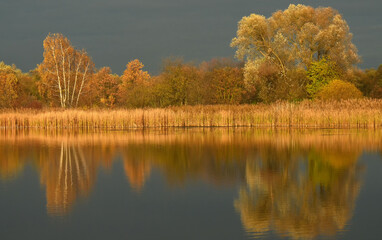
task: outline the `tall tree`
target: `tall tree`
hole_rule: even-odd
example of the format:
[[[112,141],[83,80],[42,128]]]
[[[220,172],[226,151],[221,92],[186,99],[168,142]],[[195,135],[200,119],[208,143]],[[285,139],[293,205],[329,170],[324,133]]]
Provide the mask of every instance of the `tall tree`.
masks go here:
[[[119,98],[119,102],[124,106],[137,107],[142,107],[146,105],[148,100],[147,91],[150,79],[151,78],[148,72],[142,70],[144,66],[142,62],[136,59],[131,61],[126,65],[126,69],[121,77],[122,82],[119,86],[118,94]]]
[[[263,16],[255,14],[242,18],[238,25],[237,37],[232,40],[231,46],[237,48],[236,55],[237,58],[246,60],[244,73],[246,82],[250,83],[256,81],[257,72],[264,62],[275,66],[280,77],[289,89],[296,88],[296,83],[290,79],[290,71],[299,68],[306,70],[312,62],[319,61],[325,57],[329,59],[342,69],[346,70],[359,62],[359,58],[357,54],[357,49],[351,41],[352,35],[346,22],[338,12],[330,7],[324,8],[314,8],[300,4],[296,5],[291,4],[286,10],[273,13],[271,17],[267,18]],[[302,81],[298,87],[303,88],[306,82]]]
[[[80,99],[84,92],[85,85],[89,82],[90,77],[93,71],[94,65],[92,61],[85,50],[78,50],[73,47],[68,39],[61,34],[57,33],[53,34],[49,34],[44,41],[43,45],[44,49],[44,61],[38,66],[38,70],[41,76],[44,90],[50,99],[59,103],[62,108],[77,107]]]

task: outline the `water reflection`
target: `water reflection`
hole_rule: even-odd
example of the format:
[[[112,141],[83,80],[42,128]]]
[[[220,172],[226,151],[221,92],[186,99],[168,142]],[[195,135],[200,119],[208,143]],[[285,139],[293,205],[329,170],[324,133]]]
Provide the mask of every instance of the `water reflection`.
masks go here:
[[[144,158],[141,158],[133,156],[131,157],[123,151],[123,162],[125,174],[128,179],[131,186],[135,191],[139,192],[143,189],[145,181],[149,178],[151,170],[151,163]]]
[[[4,145],[0,144],[0,175],[1,179],[11,179],[18,176],[22,169],[24,164],[23,163],[23,158],[26,156],[20,156],[20,152],[18,151],[17,147],[8,144]]]
[[[95,187],[97,173],[100,168],[105,168],[111,175],[113,162],[122,161],[126,178],[135,193],[143,191],[153,169],[160,171],[169,185],[184,188],[191,181],[202,181],[213,186],[226,187],[238,187],[238,196],[232,196],[234,207],[239,214],[245,230],[253,237],[259,237],[273,231],[282,236],[297,239],[315,238],[320,235],[333,235],[345,230],[352,216],[361,185],[365,167],[358,160],[363,151],[381,151],[382,141],[381,132],[351,132],[331,131],[319,132],[299,131],[295,132],[283,131],[243,129],[239,130],[216,129],[210,130],[169,131],[82,134],[78,133],[48,133],[41,134],[21,132],[0,134],[0,178],[4,181],[17,178],[26,164],[30,164],[36,168],[40,175],[40,181],[45,190],[48,214],[54,216],[65,216],[72,212],[77,201],[82,198],[89,197]]]
[[[319,235],[334,235],[339,231],[344,230],[351,217],[361,185],[361,178],[363,166],[357,162],[359,151],[345,152],[333,148],[331,153],[314,149],[304,153],[298,152],[294,149],[286,149],[282,151],[270,147],[260,152],[259,157],[246,163],[246,183],[240,190],[239,197],[235,202],[236,209],[240,212],[243,225],[252,236],[259,237],[271,230],[275,230],[280,236],[287,236],[293,239],[311,239]]]
[[[48,148],[46,152],[40,154],[40,167],[41,184],[45,186],[46,191],[47,209],[48,213],[54,215],[63,215],[69,212],[76,199],[80,196],[87,196],[95,182],[96,168],[93,161],[88,158],[86,158],[82,148],[74,144],[66,142],[62,142],[60,148]]]

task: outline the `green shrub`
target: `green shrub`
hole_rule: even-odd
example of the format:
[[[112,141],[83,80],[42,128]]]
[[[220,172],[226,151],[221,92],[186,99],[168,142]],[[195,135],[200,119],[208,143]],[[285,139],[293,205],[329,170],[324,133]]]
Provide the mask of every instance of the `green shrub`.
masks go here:
[[[307,86],[307,91],[310,97],[315,97],[315,95],[319,92],[331,81],[341,76],[340,75],[340,74],[335,63],[331,61],[326,58],[324,58],[319,61],[313,62],[312,62],[309,67],[307,73],[307,75],[309,82]]]

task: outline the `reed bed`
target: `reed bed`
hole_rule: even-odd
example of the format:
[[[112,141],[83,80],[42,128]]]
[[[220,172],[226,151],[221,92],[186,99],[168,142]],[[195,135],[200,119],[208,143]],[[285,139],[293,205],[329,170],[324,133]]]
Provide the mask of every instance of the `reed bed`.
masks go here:
[[[308,101],[297,103],[279,102],[271,104],[241,105],[182,106],[157,109],[149,109],[83,110],[76,109],[58,110],[6,110],[0,113],[0,128],[7,129],[26,129],[30,128],[45,129],[79,129],[87,131],[98,130],[114,130],[179,127],[270,127],[281,128],[285,127],[292,128],[346,128],[359,129],[382,128],[382,100],[370,99],[361,99],[359,100],[351,100],[330,102]]]

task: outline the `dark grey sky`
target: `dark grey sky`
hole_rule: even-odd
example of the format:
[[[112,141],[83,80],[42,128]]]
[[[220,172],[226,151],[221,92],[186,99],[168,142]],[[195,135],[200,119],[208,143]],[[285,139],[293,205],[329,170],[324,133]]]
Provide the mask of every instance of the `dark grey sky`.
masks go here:
[[[187,61],[199,61],[208,60],[215,57],[230,57],[234,56],[234,50],[229,47],[229,43],[236,33],[237,23],[242,17],[254,13],[261,14],[269,17],[273,11],[287,8],[290,3],[301,3],[314,6],[331,6],[341,12],[347,21],[354,36],[353,41],[356,45],[363,60],[361,67],[366,68],[376,67],[382,63],[382,50],[381,46],[382,32],[382,1],[378,0],[297,1],[255,0],[0,0],[0,60],[10,64],[14,63],[25,72],[34,68],[42,61],[42,42],[48,33],[62,33],[70,39],[74,46],[86,49],[93,59],[97,67],[110,66],[115,73],[121,74],[126,65],[130,60],[138,58],[146,65],[146,69],[152,73],[157,73],[161,66],[162,59],[171,56],[182,56]]]

